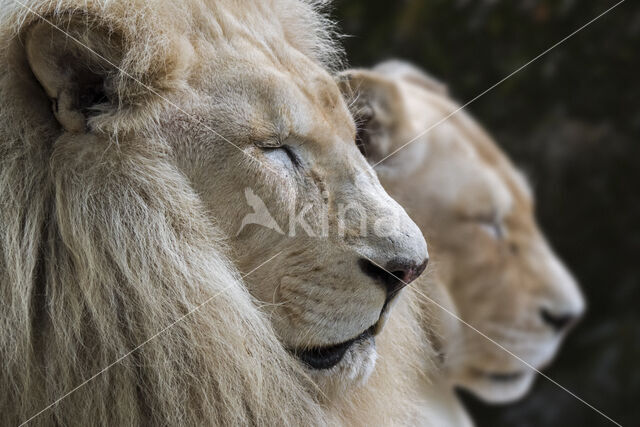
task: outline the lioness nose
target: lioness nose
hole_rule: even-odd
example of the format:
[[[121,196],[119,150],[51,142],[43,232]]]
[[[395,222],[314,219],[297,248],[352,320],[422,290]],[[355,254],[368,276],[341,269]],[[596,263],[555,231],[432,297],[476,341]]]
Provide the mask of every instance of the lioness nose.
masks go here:
[[[540,310],[540,315],[544,323],[551,327],[555,332],[560,332],[565,329],[569,326],[574,323],[578,316],[571,313],[563,312],[565,313],[555,313],[545,307]]]
[[[427,266],[428,258],[423,259],[420,263],[404,259],[393,259],[382,266],[366,258],[362,258],[359,262],[360,267],[365,274],[384,285],[387,294],[387,298],[391,298],[401,290],[401,289],[420,276]]]

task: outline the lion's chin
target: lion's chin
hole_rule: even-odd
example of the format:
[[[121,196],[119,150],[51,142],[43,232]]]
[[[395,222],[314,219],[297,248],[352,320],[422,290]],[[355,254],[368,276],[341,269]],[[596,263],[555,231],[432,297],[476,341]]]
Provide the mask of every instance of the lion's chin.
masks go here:
[[[319,369],[312,368],[305,362],[310,374],[318,386],[326,392],[342,390],[351,386],[356,386],[364,384],[368,379],[373,371],[377,358],[377,354],[374,335],[370,334],[365,334],[365,336],[360,336],[352,342],[344,352],[339,361],[332,366],[327,368]]]

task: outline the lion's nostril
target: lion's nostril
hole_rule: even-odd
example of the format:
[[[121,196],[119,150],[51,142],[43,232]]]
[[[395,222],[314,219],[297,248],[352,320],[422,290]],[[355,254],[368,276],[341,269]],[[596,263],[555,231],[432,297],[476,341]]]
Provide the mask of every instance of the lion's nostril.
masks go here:
[[[404,265],[405,269],[398,271],[404,275],[400,276],[405,284],[408,284],[418,278],[425,270],[428,263],[428,258],[423,261],[423,262],[419,264],[411,263],[405,263]]]
[[[539,311],[543,321],[555,331],[560,332],[565,329],[575,321],[576,316],[570,313],[552,313],[549,309],[543,308]]]
[[[387,293],[387,298],[391,297],[401,290],[405,286],[414,280],[425,270],[428,259],[424,260],[421,264],[413,263],[409,261],[399,259],[393,260],[387,263],[384,268],[381,267],[369,260],[364,258],[359,261],[360,267],[365,274],[383,284]]]

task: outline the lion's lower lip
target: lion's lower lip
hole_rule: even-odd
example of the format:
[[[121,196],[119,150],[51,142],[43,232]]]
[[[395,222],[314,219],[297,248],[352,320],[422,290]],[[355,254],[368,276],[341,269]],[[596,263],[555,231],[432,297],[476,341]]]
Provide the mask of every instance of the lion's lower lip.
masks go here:
[[[309,349],[303,350],[293,350],[292,353],[308,366],[313,369],[321,370],[324,369],[328,369],[338,364],[342,359],[349,348],[355,343],[366,339],[373,336],[373,326],[372,326],[356,337],[344,342],[334,345]]]

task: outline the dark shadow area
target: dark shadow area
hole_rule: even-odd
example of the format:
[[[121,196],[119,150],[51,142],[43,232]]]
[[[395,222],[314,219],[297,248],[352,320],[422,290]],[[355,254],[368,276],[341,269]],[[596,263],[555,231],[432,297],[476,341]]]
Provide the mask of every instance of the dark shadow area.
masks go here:
[[[623,425],[639,425],[640,407],[636,401],[640,393],[640,237],[640,84],[637,76],[640,65],[640,4],[629,0],[468,107],[530,178],[538,201],[537,215],[551,242],[581,282],[588,301],[588,314],[568,339],[554,364],[544,373]],[[343,0],[336,3],[334,14],[344,32],[353,36],[345,39],[350,66],[371,66],[383,60],[396,57],[411,60],[447,84],[455,99],[464,104],[613,5],[615,1],[559,1],[525,0],[521,1],[421,0]],[[612,425],[602,417],[546,379],[538,378],[533,391],[523,401],[506,406],[486,406],[469,396],[464,398],[478,426]]]

